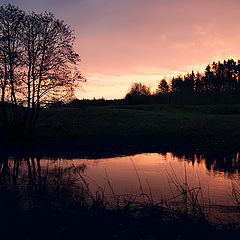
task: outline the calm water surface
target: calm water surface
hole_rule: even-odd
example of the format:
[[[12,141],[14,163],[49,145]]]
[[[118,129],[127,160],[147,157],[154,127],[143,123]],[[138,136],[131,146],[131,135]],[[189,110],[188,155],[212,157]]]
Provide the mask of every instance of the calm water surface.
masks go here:
[[[99,159],[64,159],[60,158],[52,159],[27,158],[23,159],[7,158],[8,172],[17,181],[21,178],[21,182],[36,178],[38,182],[48,173],[55,174],[60,171],[68,178],[78,179],[78,173],[74,170],[73,165],[78,169],[88,182],[92,191],[96,191],[100,186],[105,188],[105,194],[110,196],[111,192],[106,179],[110,181],[116,195],[117,194],[140,194],[140,186],[137,174],[139,176],[144,192],[149,193],[149,185],[153,196],[157,200],[173,198],[178,192],[171,179],[175,174],[175,179],[177,178],[180,184],[188,183],[192,187],[201,186],[202,192],[201,198],[206,202],[210,200],[212,204],[221,205],[233,205],[234,201],[231,195],[232,184],[238,184],[239,174],[238,169],[239,153],[228,155],[221,155],[220,157],[203,155],[177,156],[171,153],[162,154],[154,153],[144,153],[139,155]],[[0,166],[1,180],[6,167],[2,161]]]

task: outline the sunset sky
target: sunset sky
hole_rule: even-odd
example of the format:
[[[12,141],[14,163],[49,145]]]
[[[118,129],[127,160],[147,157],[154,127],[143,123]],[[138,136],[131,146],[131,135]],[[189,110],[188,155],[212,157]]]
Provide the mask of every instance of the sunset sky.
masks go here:
[[[240,23],[239,19],[240,5],[240,0],[119,0],[19,0],[0,0],[1,4],[11,3],[26,11],[42,12],[46,10],[54,13],[56,17],[62,19],[74,29],[76,38],[75,49],[81,55],[82,61],[79,67],[88,80],[87,84],[83,86],[83,91],[77,93],[77,98],[99,98],[103,97],[108,99],[124,97],[132,82],[144,82],[155,90],[159,81],[165,76],[167,79],[171,76],[194,70],[203,70],[205,66],[213,61],[229,58],[239,59],[240,55]]]

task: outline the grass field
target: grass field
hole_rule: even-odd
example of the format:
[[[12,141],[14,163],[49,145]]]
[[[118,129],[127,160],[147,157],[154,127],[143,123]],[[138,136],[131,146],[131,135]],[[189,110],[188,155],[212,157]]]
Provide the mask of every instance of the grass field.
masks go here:
[[[230,141],[233,142],[239,142],[240,138],[240,105],[223,105],[201,106],[177,106],[155,105],[145,105],[125,106],[106,106],[79,108],[72,108],[64,107],[60,108],[44,109],[42,111],[32,138],[44,140],[51,139],[65,139],[80,140],[96,138],[136,138],[140,139],[153,138],[162,141],[182,141],[198,143],[218,143]]]

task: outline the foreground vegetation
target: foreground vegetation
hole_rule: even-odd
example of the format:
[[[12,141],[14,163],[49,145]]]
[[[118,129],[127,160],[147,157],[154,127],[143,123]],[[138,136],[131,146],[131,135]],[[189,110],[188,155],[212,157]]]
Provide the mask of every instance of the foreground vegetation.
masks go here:
[[[144,192],[139,177],[139,195],[116,195],[110,181],[106,174],[106,186],[99,186],[97,192],[92,192],[86,179],[82,174],[82,166],[66,168],[59,167],[54,169],[42,168],[39,159],[27,158],[21,161],[17,159],[13,162],[6,161],[0,161],[0,181],[1,237],[5,239],[52,239],[163,239],[192,239],[213,238],[218,239],[233,238],[239,236],[240,231],[238,221],[239,215],[234,219],[230,213],[225,213],[229,221],[224,223],[220,221],[212,223],[209,208],[201,203],[201,186],[190,187],[187,182],[182,183],[178,180],[173,172],[169,174],[169,178],[175,186],[177,193],[172,199],[157,201],[152,197],[150,185],[148,193]],[[237,204],[239,200],[239,189],[235,188],[233,192],[236,202],[236,209],[240,210]],[[111,197],[105,194],[106,187],[112,191]],[[26,164],[26,175],[19,169]]]

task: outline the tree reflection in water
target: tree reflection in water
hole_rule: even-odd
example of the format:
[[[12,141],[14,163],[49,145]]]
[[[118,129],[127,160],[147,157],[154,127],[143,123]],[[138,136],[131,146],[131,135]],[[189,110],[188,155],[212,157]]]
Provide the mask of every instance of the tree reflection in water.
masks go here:
[[[196,153],[192,152],[186,153],[177,152],[173,153],[173,156],[188,162],[192,162],[193,166],[196,163],[200,163],[204,161],[206,168],[210,171],[219,172],[223,172],[230,175],[236,173],[238,173],[240,169],[239,156],[239,152],[226,152],[218,151],[220,152],[212,151],[205,151],[207,152],[200,153]]]

